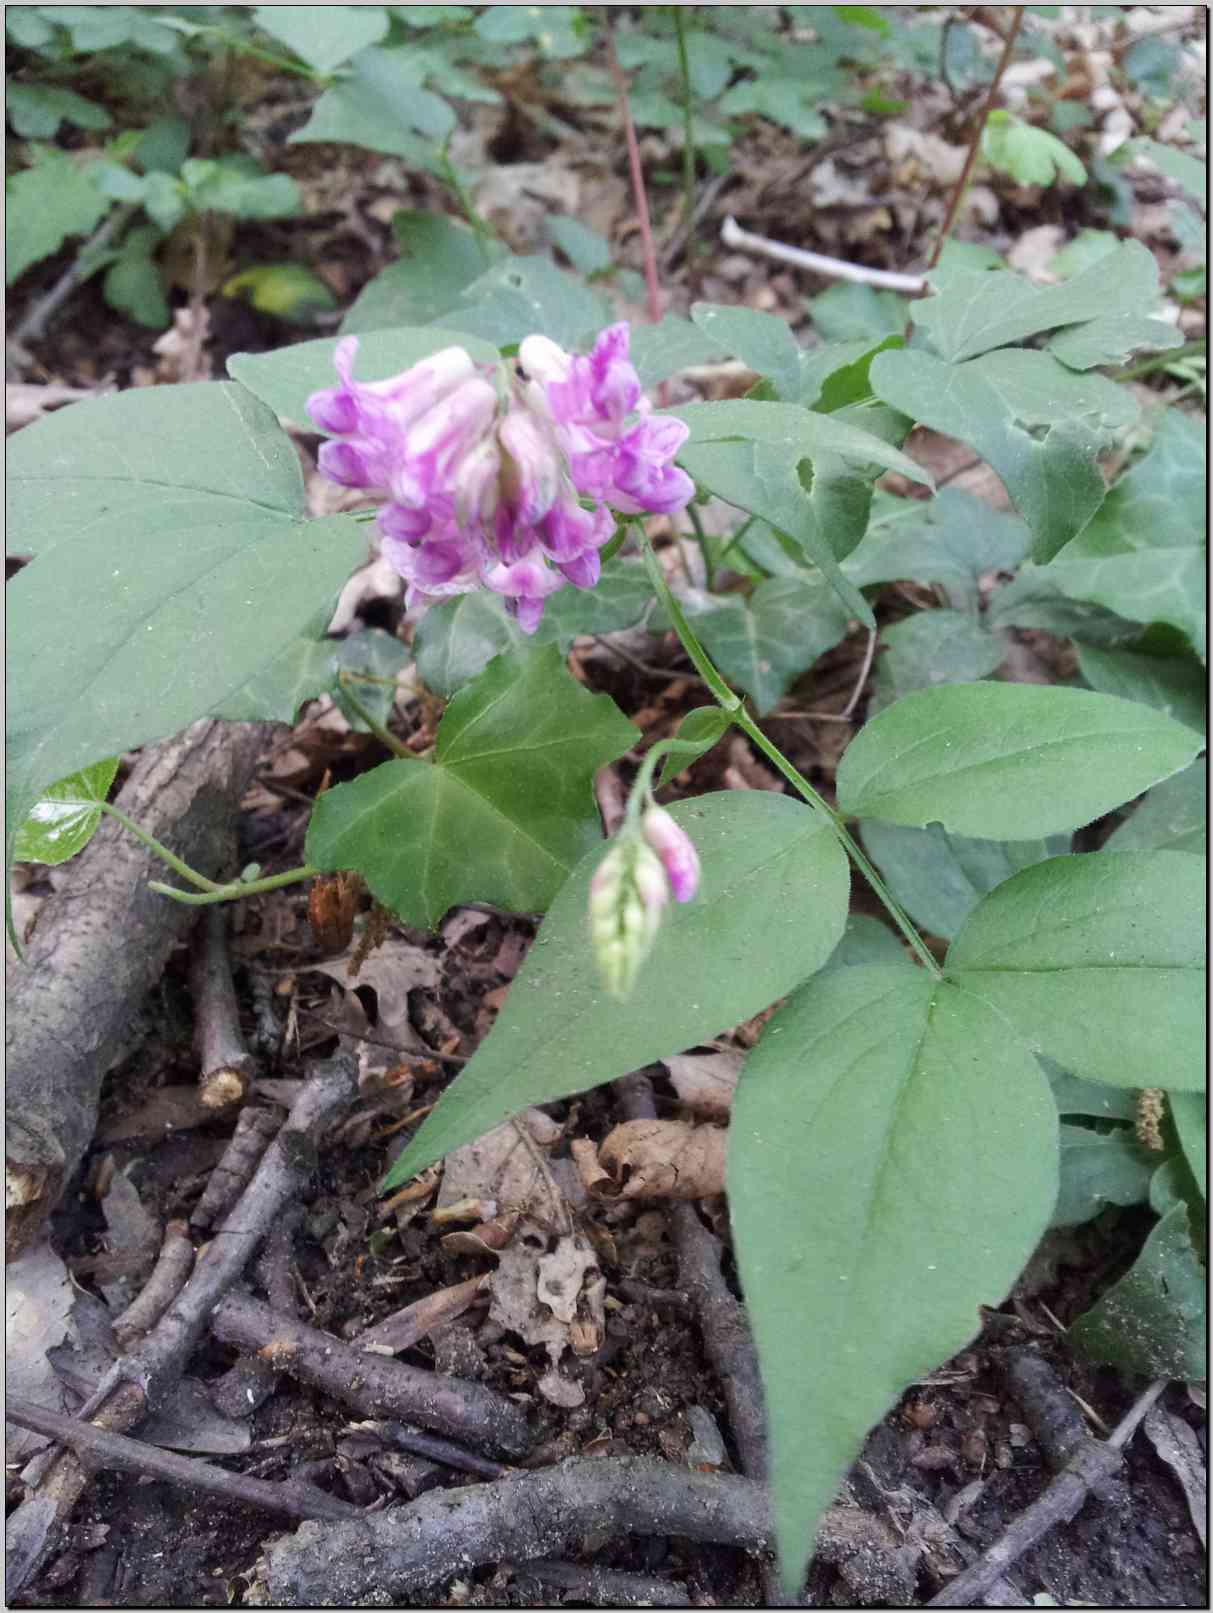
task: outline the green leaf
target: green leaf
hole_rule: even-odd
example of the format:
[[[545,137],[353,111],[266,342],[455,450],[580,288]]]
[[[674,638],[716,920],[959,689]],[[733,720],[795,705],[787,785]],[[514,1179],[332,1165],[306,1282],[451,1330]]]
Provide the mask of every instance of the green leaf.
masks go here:
[[[99,825],[102,815],[100,804],[105,802],[117,771],[118,758],[109,758],[59,781],[45,790],[25,821],[17,830],[13,848],[13,860],[54,865],[63,863],[84,848]]]
[[[697,303],[691,309],[692,322],[711,340],[744,363],[757,374],[770,380],[780,398],[790,402],[798,399],[801,389],[801,350],[783,319],[745,307]]]
[[[720,706],[705,706],[692,709],[682,720],[673,738],[674,747],[665,755],[657,784],[659,789],[675,776],[711,750],[730,728],[732,719]]]
[[[1105,843],[1104,850],[1168,850],[1204,854],[1206,849],[1207,797],[1206,783],[1207,763],[1199,759],[1182,771],[1151,789],[1127,819],[1114,830]]]
[[[819,141],[829,130],[818,104],[813,86],[793,77],[764,77],[745,80],[730,88],[720,101],[720,111],[727,116],[758,114],[787,129],[800,140],[807,142]]]
[[[1021,839],[1065,832],[1090,822],[1186,766],[1204,746],[1200,737],[1174,720],[1136,703],[1065,687],[1018,684],[978,683],[919,691],[905,697],[864,726],[845,752],[837,774],[838,805],[846,814],[923,827],[936,820],[951,832],[978,837]]]
[[[491,1031],[393,1168],[384,1187],[405,1179],[529,1105],[554,1101],[703,1042],[777,999],[826,961],[843,931],[849,882],[845,855],[823,815],[774,793],[725,791],[671,806],[671,815],[693,837],[703,870],[696,900],[669,908],[632,996],[624,1009],[601,988],[585,924],[589,882],[602,856],[598,847],[582,859],[553,905]]]
[[[829,589],[819,583],[790,578],[773,578],[761,583],[747,599],[736,595],[721,596],[710,609],[694,617],[695,630],[715,664],[728,681],[751,695],[760,716],[772,708],[790,685],[822,655],[846,636],[849,623],[848,613]]]
[[[103,294],[108,305],[151,329],[165,329],[172,320],[159,268],[154,255],[161,240],[160,232],[153,224],[128,230],[118,256],[107,268],[103,282]]]
[[[644,387],[648,388],[686,368],[719,360],[723,354],[723,348],[712,341],[689,321],[673,315],[667,315],[655,324],[637,325],[632,328],[630,339],[630,356]]]
[[[317,313],[332,311],[337,305],[331,289],[310,268],[294,263],[256,265],[229,278],[222,286],[223,294],[228,297],[241,296],[260,312],[291,322],[310,322]]]
[[[1164,413],[1148,454],[1115,484],[1089,527],[1065,546],[1048,568],[1048,575],[1065,594],[1076,600],[1093,602],[1137,622],[1165,622],[1187,635],[1203,658],[1205,651],[1205,451],[1202,424],[1174,409]]]
[[[450,175],[441,158],[441,148],[455,127],[455,115],[444,99],[421,87],[427,63],[413,50],[370,48],[360,50],[353,62],[351,75],[327,90],[314,105],[308,123],[289,137],[288,143],[348,143],[402,158],[408,163],[445,179]]]
[[[394,635],[377,628],[365,628],[332,646],[330,682],[336,704],[356,732],[369,732],[368,725],[354,704],[353,700],[381,726],[386,726],[394,704],[398,674],[410,663],[409,652]]]
[[[492,44],[521,44],[532,40],[544,55],[556,58],[565,58],[582,54],[584,50],[578,7],[551,5],[535,6],[496,5],[488,7],[478,16],[474,25],[476,34],[482,39]]]
[[[326,338],[292,345],[264,354],[234,354],[228,361],[228,373],[268,406],[279,419],[313,430],[306,409],[307,398],[314,392],[338,384],[333,359],[338,339]],[[475,362],[493,362],[497,351],[486,343],[457,331],[437,328],[407,329],[374,331],[360,336],[356,367],[359,381],[387,380],[449,345],[464,347]]]
[[[1081,644],[1077,647],[1079,669],[1086,682],[1097,691],[1150,705],[1201,733],[1206,731],[1207,702],[1205,677],[1193,661],[1182,657],[1166,658],[1120,650],[1109,650]]]
[[[990,628],[1019,627],[1045,631],[1057,637],[1105,646],[1121,646],[1137,641],[1141,635],[1140,626],[1096,605],[1068,599],[1051,575],[1051,568],[1025,564],[1013,581],[995,589],[987,605],[986,620]]]
[[[773,1503],[784,1585],[798,1585],[820,1516],[835,1495],[867,1432],[905,1389],[959,1350],[980,1328],[979,1306],[1003,1299],[1047,1226],[1057,1184],[1057,1120],[1045,1078],[999,1017],[970,995],[904,964],[832,969],[802,987],[772,1018],[743,1069],[731,1114],[727,1192],[737,1259],[762,1371],[770,1436]],[[805,1373],[804,1340],[812,1339],[812,1371]]]
[[[941,356],[954,364],[1044,332],[1118,314],[1139,316],[1157,305],[1160,296],[1157,261],[1147,247],[1131,240],[1099,258],[1059,286],[1039,287],[1013,272],[952,270],[935,282],[934,295],[910,304],[910,318],[924,330]]]
[[[1075,1226],[1091,1220],[1111,1204],[1124,1207],[1148,1201],[1151,1178],[1157,1166],[1157,1156],[1148,1152],[1137,1141],[1132,1129],[1123,1126],[1104,1134],[1085,1127],[1064,1124],[1060,1128],[1060,1192],[1051,1223],[1053,1227]]]
[[[1046,859],[1059,856],[1069,849],[1069,836],[1023,841],[995,841],[948,834],[937,822],[925,830],[867,820],[860,831],[864,848],[915,923],[934,934],[951,940],[983,897],[1016,873]]]
[[[23,139],[54,139],[62,122],[67,122],[79,128],[96,131],[111,127],[112,119],[105,108],[73,91],[59,86],[11,82],[6,86],[5,107],[6,118],[16,134]]]
[[[597,232],[580,223],[576,218],[564,216],[554,216],[544,221],[548,237],[568,259],[572,267],[579,273],[588,276],[605,272],[612,267],[612,249],[609,241]]]
[[[1054,1061],[1043,1055],[1036,1055],[1050,1083],[1059,1114],[1063,1116],[1083,1115],[1102,1120],[1135,1120],[1137,1111],[1136,1093],[1132,1090],[1103,1083],[1086,1081],[1063,1070]]]
[[[34,264],[58,251],[68,237],[90,233],[108,212],[111,204],[92,182],[87,170],[66,154],[48,150],[40,154],[36,166],[23,170],[5,181],[5,283],[10,286]]]
[[[1011,176],[1018,184],[1048,186],[1063,178],[1075,185],[1085,185],[1087,177],[1084,166],[1062,141],[1047,131],[1027,124],[1003,110],[995,109],[988,114],[981,138],[981,155],[992,167]]]
[[[1068,1338],[1075,1350],[1085,1358],[1143,1378],[1164,1378],[1185,1381],[1203,1380],[1207,1374],[1205,1274],[1193,1246],[1187,1205],[1178,1201],[1155,1226],[1131,1270],[1070,1328]]]
[[[1085,228],[1080,230],[1071,241],[1049,261],[1047,267],[1049,274],[1061,280],[1071,279],[1118,249],[1119,243],[1118,237],[1111,231]]]
[[[1167,1103],[1184,1158],[1193,1176],[1202,1198],[1207,1202],[1208,1197],[1207,1098],[1201,1094],[1177,1092],[1168,1094]]]
[[[1179,852],[1101,852],[1053,859],[1028,868],[998,887],[970,915],[947,955],[946,973],[985,1001],[1037,1049],[1084,1079],[1136,1087],[1156,1084],[1179,1090],[1203,1090],[1205,1080],[1204,961],[1204,860]]]
[[[587,348],[600,330],[611,322],[610,308],[603,298],[544,257],[513,257],[495,265],[462,290],[458,303],[450,310],[450,322],[501,347],[518,343],[531,333],[543,334],[569,349]]]
[[[1115,314],[1064,330],[1052,338],[1048,345],[1049,351],[1070,368],[1082,371],[1101,365],[1124,364],[1136,353],[1168,350],[1183,345],[1184,337],[1176,325],[1165,320],[1130,314]]]
[[[387,34],[389,20],[384,8],[378,6],[304,5],[264,5],[255,7],[252,20],[261,30],[282,43],[320,74],[327,74],[366,47],[375,44]]]
[[[181,174],[188,205],[197,212],[209,211],[227,213],[239,218],[261,220],[291,217],[300,211],[300,194],[295,181],[285,174],[265,174],[251,159],[230,157],[221,159],[189,159],[182,165]]]
[[[327,625],[333,613],[327,606],[309,621],[264,665],[256,668],[243,684],[229,692],[213,710],[212,715],[234,721],[276,721],[293,724],[303,703],[333,690],[335,641],[327,637]]]
[[[349,783],[330,788],[317,802],[307,831],[306,856],[315,868],[358,870],[379,900],[410,923],[433,928],[452,905],[469,900],[489,901],[513,911],[539,911],[551,902],[575,863],[602,835],[592,792],[593,773],[634,745],[637,733],[606,695],[591,696],[563,667],[559,650],[550,646],[500,656],[450,703],[438,730],[435,762],[391,761]]]
[[[1127,151],[1134,157],[1145,160],[1174,182],[1203,209],[1207,209],[1208,186],[1207,165],[1192,155],[1147,137],[1139,137],[1128,143]]]
[[[1097,375],[1078,376],[1047,354],[1014,350],[987,354],[963,364],[947,364],[922,351],[882,352],[871,365],[871,380],[878,397],[917,421],[970,444],[997,472],[1014,504],[1034,532],[1036,559],[1049,559],[1088,524],[1105,496],[1105,485],[1095,457],[1111,432],[1132,423],[1137,408],[1128,392]]]
[[[96,760],[164,736],[215,710],[290,643],[366,553],[359,526],[343,517],[305,522],[302,476],[294,448],[265,409],[237,385],[207,384],[137,389],[61,411],[21,432],[9,447],[9,541],[35,557],[10,583],[9,687],[11,824],[18,825],[46,785]]]
[[[855,966],[900,964],[906,961],[906,949],[899,936],[881,921],[869,915],[852,913],[848,917],[843,937],[822,970]]]
[[[960,611],[937,609],[918,612],[882,630],[869,710],[870,716],[914,690],[983,679],[1003,662],[1006,646],[1001,636],[987,630],[972,614]]]
[[[812,324],[825,342],[878,339],[891,335],[902,335],[906,328],[909,303],[905,297],[890,291],[879,291],[868,285],[840,282],[806,301]]]
[[[861,543],[844,562],[843,571],[858,587],[909,579],[943,587],[954,610],[977,611],[980,602],[979,579],[993,570],[1015,571],[1025,557],[1032,539],[1026,525],[1016,514],[995,512],[986,502],[958,488],[945,488],[930,501],[901,500],[894,519],[875,521]]]

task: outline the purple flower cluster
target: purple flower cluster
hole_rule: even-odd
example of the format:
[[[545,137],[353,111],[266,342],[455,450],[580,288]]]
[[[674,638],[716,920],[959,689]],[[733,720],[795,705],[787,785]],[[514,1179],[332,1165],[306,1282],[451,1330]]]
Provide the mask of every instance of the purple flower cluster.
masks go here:
[[[688,432],[679,420],[653,416],[628,355],[629,327],[623,322],[602,332],[589,355],[571,355],[542,335],[523,340],[516,366],[476,365],[461,347],[446,348],[386,382],[362,383],[353,378],[357,339],[342,339],[334,357],[340,385],[311,395],[307,405],[311,419],[332,438],[320,447],[319,468],[332,481],[387,498],[378,515],[385,556],[408,583],[407,603],[420,606],[483,587],[505,597],[524,632],[535,632],[547,597],[566,583],[591,588],[600,575],[599,551],[616,530],[612,509],[629,514],[672,512],[685,506],[694,491],[691,479],[671,463]]]

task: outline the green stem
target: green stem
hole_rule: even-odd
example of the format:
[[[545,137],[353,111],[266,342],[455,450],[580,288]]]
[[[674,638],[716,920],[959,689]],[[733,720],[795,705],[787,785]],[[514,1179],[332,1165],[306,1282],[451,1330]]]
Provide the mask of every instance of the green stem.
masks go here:
[[[353,692],[349,675],[343,672],[339,674],[338,681],[343,695],[359,718],[376,738],[400,760],[412,761],[417,759],[411,751],[371,715]]]
[[[141,828],[118,808],[108,803],[92,803],[102,812],[115,819],[136,839],[180,876],[197,887],[200,891],[214,892],[223,888],[220,884],[201,875],[191,868],[165,846]]]
[[[471,198],[461,180],[455,166],[449,157],[445,144],[438,151],[439,164],[444,181],[452,191],[475,236],[483,261],[487,267],[492,261],[490,234],[476,210]]]
[[[688,505],[686,511],[694,531],[702,556],[705,574],[705,588],[711,593],[713,586],[714,570],[709,539],[703,528],[698,512],[693,503]]]
[[[1149,374],[1190,357],[1204,356],[1207,351],[1207,339],[1198,339],[1186,343],[1182,346],[1149,356],[1114,373],[1111,378],[1122,383]]]
[[[247,882],[232,882],[197,894],[186,892],[160,882],[149,882],[149,889],[174,899],[186,905],[203,906],[241,899],[246,896],[270,891],[314,877],[322,871],[307,865],[283,873]]]
[[[680,69],[684,128],[683,177],[683,209],[682,226],[689,228],[694,212],[695,198],[695,157],[692,87],[690,77],[683,8],[680,4],[673,7]]]
[[[641,540],[648,574],[671,619],[682,645],[719,703],[804,800],[824,814],[850,858],[864,876],[921,962],[936,979],[943,978],[941,969],[912,922],[849,831],[841,814],[831,807],[767,737],[745,709],[739,697],[729,690],[698,642],[680,606],[671,591],[642,527]]]

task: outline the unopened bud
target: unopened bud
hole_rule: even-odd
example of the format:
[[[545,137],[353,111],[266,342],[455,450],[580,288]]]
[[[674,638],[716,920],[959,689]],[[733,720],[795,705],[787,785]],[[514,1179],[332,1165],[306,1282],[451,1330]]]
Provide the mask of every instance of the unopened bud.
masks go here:
[[[658,857],[645,842],[631,835],[611,847],[591,880],[589,907],[591,943],[603,983],[609,994],[623,1001],[630,995],[641,968],[654,943],[669,894],[666,878]]]
[[[643,838],[659,857],[675,899],[681,903],[691,900],[697,892],[700,875],[700,863],[693,843],[688,835],[662,807],[652,806],[645,813],[641,823]]]

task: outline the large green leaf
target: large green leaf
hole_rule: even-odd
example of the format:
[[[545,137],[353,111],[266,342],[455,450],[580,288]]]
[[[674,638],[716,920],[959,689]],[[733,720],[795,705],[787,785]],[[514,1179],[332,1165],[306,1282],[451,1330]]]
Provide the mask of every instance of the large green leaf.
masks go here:
[[[112,204],[92,181],[87,168],[79,165],[72,155],[42,147],[36,165],[14,174],[5,184],[5,285],[10,285],[21,277],[32,265],[58,251],[68,237],[89,233],[106,216]]]
[[[1094,1218],[1110,1205],[1127,1206],[1148,1201],[1150,1182],[1159,1158],[1139,1144],[1132,1129],[1121,1125],[1106,1134],[1081,1126],[1063,1124],[1060,1129],[1060,1191],[1051,1226],[1076,1226]]]
[[[844,573],[859,587],[911,578],[943,587],[953,608],[976,612],[979,601],[979,578],[994,570],[1016,570],[1026,556],[1032,538],[1024,522],[1013,514],[994,511],[986,502],[958,488],[944,488],[932,501],[898,501],[903,507],[884,520],[874,520],[869,532],[843,565]]]
[[[17,831],[13,851],[14,860],[57,865],[77,854],[88,842],[102,820],[101,804],[105,802],[117,771],[118,758],[111,758],[100,762],[52,785],[44,791],[26,820]]]
[[[882,630],[869,710],[871,716],[914,690],[983,679],[996,670],[1003,660],[1007,649],[1002,635],[988,631],[975,616],[965,611],[939,609],[920,611]]]
[[[454,903],[471,900],[491,901],[514,911],[540,911],[551,902],[575,863],[602,835],[592,793],[593,772],[630,748],[637,734],[606,695],[592,696],[566,672],[559,651],[551,646],[502,655],[451,701],[438,730],[435,763],[395,760],[323,793],[310,819],[306,844],[308,861],[317,868],[357,870],[380,901],[411,923],[433,927]]]
[[[1086,1081],[1065,1071],[1047,1056],[1037,1055],[1051,1086],[1060,1116],[1080,1115],[1103,1120],[1135,1120],[1137,1111],[1136,1091],[1104,1083]]]
[[[333,359],[338,339],[328,338],[294,344],[265,354],[234,354],[228,361],[228,372],[281,419],[314,431],[305,407],[311,393],[338,385]],[[450,345],[463,347],[476,363],[493,362],[497,356],[496,349],[479,339],[456,330],[428,327],[382,330],[361,334],[355,367],[358,380],[371,382],[391,378]]]
[[[489,263],[504,254],[504,248],[494,241],[483,242],[467,228],[441,213],[400,211],[392,219],[392,228],[404,255],[368,282],[341,323],[342,334],[357,334],[438,323],[458,301],[462,291],[483,273]]]
[[[685,368],[718,360],[724,352],[722,345],[708,336],[689,321],[673,315],[668,315],[656,323],[632,326],[629,352],[643,386],[650,387]]]
[[[946,686],[911,693],[866,724],[845,752],[837,774],[838,805],[849,815],[920,827],[936,821],[952,833],[998,839],[1024,839],[1065,832],[1085,825],[1186,766],[1204,746],[1201,737],[1180,723],[1138,703],[1065,687],[984,682]]]
[[[801,350],[792,336],[786,320],[747,307],[696,303],[691,308],[692,322],[714,343],[743,362],[757,374],[770,380],[779,398],[789,402],[797,400],[801,391]]]
[[[589,943],[586,917],[589,883],[602,854],[596,851],[583,858],[554,903],[489,1035],[391,1171],[389,1185],[406,1178],[525,1107],[562,1098],[702,1042],[776,1000],[825,963],[843,933],[849,881],[845,855],[824,817],[786,797],[767,792],[727,791],[678,804],[669,809],[696,844],[703,872],[696,900],[667,910],[653,950],[629,1001],[621,1006],[602,989]]]
[[[1206,849],[1207,803],[1207,762],[1200,759],[1150,790],[1125,821],[1114,830],[1105,843],[1104,850],[1172,850],[1204,854]]]
[[[1207,1098],[1202,1094],[1176,1092],[1168,1094],[1168,1104],[1182,1152],[1202,1197],[1208,1200],[1208,1153]]]
[[[1059,285],[1039,288],[1017,274],[996,270],[949,270],[933,296],[909,304],[911,320],[928,334],[934,348],[952,364],[1022,341],[1042,332],[1120,314],[1139,316],[1157,302],[1159,294],[1158,269],[1154,255],[1142,244],[1131,240]]]
[[[501,347],[519,343],[529,334],[540,333],[569,349],[589,348],[596,334],[611,322],[611,309],[603,298],[545,257],[512,257],[492,266],[462,291],[459,300],[450,315],[450,322]]]
[[[1080,644],[1077,648],[1079,671],[1087,683],[1096,691],[1148,704],[1203,734],[1206,730],[1207,708],[1206,678],[1195,660],[1179,657],[1159,657]]]
[[[1049,559],[1088,524],[1103,499],[1106,488],[1095,457],[1112,431],[1132,423],[1137,407],[1129,393],[1097,375],[1076,375],[1046,353],[1011,350],[990,353],[962,364],[950,364],[919,350],[882,352],[872,363],[871,380],[877,395],[910,418],[971,445],[999,475],[1014,504],[1034,532],[1036,559]]]
[[[1165,1086],[1182,1092],[1205,1088],[1205,860],[1182,852],[1103,852],[1055,858],[1028,868],[998,887],[970,914],[948,953],[946,973],[999,1012],[1031,1046],[1082,1078],[1134,1087]]]
[[[1045,859],[1059,856],[1069,849],[1068,835],[1025,841],[996,841],[951,835],[937,823],[927,828],[915,828],[869,820],[863,824],[861,835],[865,849],[915,923],[938,936],[951,939],[983,897],[1014,874]]]
[[[1203,1380],[1207,1372],[1206,1325],[1206,1276],[1193,1246],[1187,1205],[1176,1202],[1154,1228],[1131,1270],[1070,1328],[1069,1341],[1081,1356],[1143,1378],[1163,1378],[1187,1381]]]
[[[375,44],[388,32],[389,20],[385,9],[379,6],[303,5],[264,5],[255,8],[252,19],[258,27],[283,44],[319,73],[328,73],[365,47]]]
[[[847,612],[830,589],[820,583],[788,578],[773,578],[760,584],[748,598],[728,594],[713,601],[711,608],[694,616],[694,630],[727,680],[750,695],[760,716],[772,708],[793,681],[847,634],[849,621]]]
[[[1012,581],[995,589],[987,604],[986,623],[993,629],[1004,627],[1022,627],[1044,631],[1059,637],[1109,647],[1131,644],[1142,636],[1140,625],[1118,616],[1098,605],[1071,600],[1051,576],[1051,567],[1028,564],[1023,566]]]
[[[773,1501],[785,1586],[798,1584],[819,1517],[835,1496],[867,1433],[906,1387],[958,1351],[980,1329],[979,1305],[1001,1301],[1046,1228],[1057,1192],[1057,1118],[1045,1077],[999,1016],[966,992],[903,964],[832,969],[807,984],[774,1015],[742,1071],[729,1126],[728,1194],[736,1254],[762,1370],[771,1443]]]
[[[1167,622],[1188,636],[1203,658],[1206,634],[1205,577],[1205,447],[1202,423],[1173,409],[1163,416],[1148,454],[1114,486],[1089,526],[1064,547],[1048,568],[1048,574],[1070,598],[1093,602],[1137,622]]]

